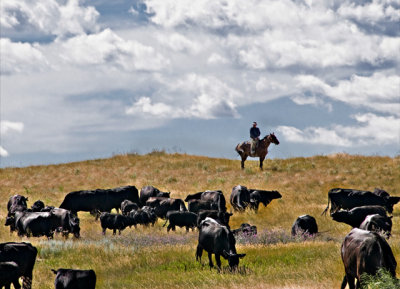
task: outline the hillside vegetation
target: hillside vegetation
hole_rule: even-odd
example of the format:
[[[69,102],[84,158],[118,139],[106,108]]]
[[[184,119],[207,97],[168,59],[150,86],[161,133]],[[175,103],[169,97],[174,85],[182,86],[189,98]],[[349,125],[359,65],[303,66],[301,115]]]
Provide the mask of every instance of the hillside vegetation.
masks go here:
[[[256,288],[339,288],[344,274],[340,253],[340,247],[343,237],[351,230],[348,225],[332,221],[329,216],[320,216],[327,204],[327,193],[331,188],[338,187],[372,190],[378,186],[395,196],[400,196],[400,158],[353,156],[344,154],[300,158],[265,160],[264,171],[259,171],[257,161],[246,161],[247,169],[241,170],[239,160],[218,159],[180,154],[167,154],[161,151],[155,151],[146,155],[118,155],[111,158],[55,165],[0,169],[0,242],[13,241],[30,241],[39,251],[33,278],[33,288],[38,289],[54,288],[54,276],[50,269],[65,268],[94,269],[97,275],[97,288]],[[46,205],[59,206],[67,193],[76,190],[117,187],[127,185],[134,185],[139,189],[150,184],[164,191],[170,191],[173,198],[183,198],[188,194],[206,190],[223,190],[230,211],[229,198],[232,188],[238,184],[253,188],[268,190],[277,190],[283,195],[282,199],[274,200],[265,208],[261,206],[259,212],[235,213],[231,220],[231,228],[237,228],[242,223],[246,222],[257,226],[259,234],[255,240],[238,240],[237,252],[247,254],[240,264],[240,271],[234,274],[224,269],[220,274],[216,269],[210,270],[208,266],[207,254],[203,254],[202,264],[195,261],[195,250],[197,242],[198,231],[186,233],[182,228],[168,234],[160,219],[154,228],[128,228],[119,236],[112,236],[110,230],[105,237],[101,234],[100,224],[88,213],[80,212],[81,226],[81,240],[72,239],[64,240],[60,235],[49,241],[45,238],[19,238],[16,234],[10,235],[9,228],[3,225],[7,213],[6,204],[10,195],[21,194],[29,197],[28,206],[40,198]],[[290,237],[291,225],[297,217],[306,213],[315,217],[322,234],[306,241]],[[396,258],[400,263],[400,203],[394,209],[392,237],[389,241]],[[223,266],[227,266],[227,261],[222,259]],[[399,266],[397,272],[400,276]]]

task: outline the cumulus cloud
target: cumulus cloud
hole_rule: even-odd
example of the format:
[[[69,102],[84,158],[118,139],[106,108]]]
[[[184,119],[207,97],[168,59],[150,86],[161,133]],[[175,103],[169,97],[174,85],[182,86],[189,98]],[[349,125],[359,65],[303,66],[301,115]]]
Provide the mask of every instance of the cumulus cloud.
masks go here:
[[[178,33],[171,33],[173,34],[165,35],[167,34],[162,34],[158,35],[158,41],[163,45],[170,48],[172,50],[176,52],[180,52],[192,54],[197,54],[200,50],[201,49],[201,45],[200,44],[195,42],[183,35]]]
[[[400,116],[399,90],[400,84],[400,77],[395,74],[390,74],[379,72],[377,72],[370,76],[364,76],[352,75],[350,79],[337,81],[336,85],[331,85],[317,77],[310,75],[303,75],[296,77],[298,83],[298,87],[305,93],[310,92],[326,95],[331,98],[351,105],[365,107],[378,111],[389,113]]]
[[[288,142],[326,145],[342,147],[363,146],[393,144],[400,144],[400,119],[392,116],[386,117],[377,115],[371,113],[357,114],[352,117],[360,124],[356,126],[333,125],[329,128],[319,127],[308,127],[303,130],[289,126],[279,126],[278,130],[285,138]]]
[[[23,0],[9,0],[3,1],[1,6],[0,4],[1,24],[4,28],[10,28],[18,30],[33,30],[42,32],[40,33],[60,36],[73,35],[96,31],[98,28],[97,19],[99,15],[98,11],[93,6],[83,7],[79,0],[58,1],[54,0],[39,0],[35,1]]]
[[[239,117],[234,100],[242,94],[223,82],[213,77],[206,77],[194,74],[189,74],[179,81],[163,80],[165,86],[162,90],[162,95],[155,95],[154,98],[161,98],[165,100],[155,102],[149,97],[142,97],[131,106],[126,109],[127,114],[135,115],[139,114],[156,116],[162,118],[189,118],[210,119],[228,117]]]
[[[10,132],[17,132],[21,133],[22,132],[24,128],[24,124],[21,122],[16,122],[4,120],[2,121],[0,121],[0,134],[2,138],[6,137]],[[0,157],[8,157],[9,155],[8,151],[2,146],[0,146]]]
[[[110,29],[106,29],[96,34],[81,35],[71,38],[61,44],[62,56],[66,62],[80,66],[95,65],[113,65],[118,68],[121,68],[128,71],[136,70],[153,71],[161,70],[169,64],[169,60],[155,50],[153,47],[144,45],[136,41],[123,39]]]
[[[9,39],[5,38],[1,38],[0,41],[1,72],[1,74],[26,73],[42,70],[48,66],[49,64],[46,58],[40,50],[37,44],[24,43],[20,42],[13,42]]]

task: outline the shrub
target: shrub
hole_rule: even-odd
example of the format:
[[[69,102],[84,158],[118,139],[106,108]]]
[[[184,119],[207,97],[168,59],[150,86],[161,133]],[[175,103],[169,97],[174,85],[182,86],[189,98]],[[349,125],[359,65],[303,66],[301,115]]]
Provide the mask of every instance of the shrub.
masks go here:
[[[392,277],[390,273],[386,270],[382,268],[380,269],[379,269],[376,275],[371,275],[364,273],[361,276],[361,284],[363,288],[372,289],[396,289],[400,288],[400,284],[399,280]]]

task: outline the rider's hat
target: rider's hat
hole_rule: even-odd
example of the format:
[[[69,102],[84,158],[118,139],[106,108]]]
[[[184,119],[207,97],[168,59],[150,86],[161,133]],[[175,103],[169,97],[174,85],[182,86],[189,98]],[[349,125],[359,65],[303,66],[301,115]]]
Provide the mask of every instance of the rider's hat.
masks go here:
[[[253,125],[257,125],[257,121],[256,123],[254,120]]]

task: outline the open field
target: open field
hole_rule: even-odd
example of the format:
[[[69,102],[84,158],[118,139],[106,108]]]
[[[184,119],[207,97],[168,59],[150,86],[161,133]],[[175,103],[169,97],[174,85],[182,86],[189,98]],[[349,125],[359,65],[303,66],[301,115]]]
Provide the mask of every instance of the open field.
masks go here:
[[[301,158],[265,160],[263,172],[258,169],[258,162],[246,161],[246,170],[240,170],[240,160],[218,159],[180,154],[169,154],[156,151],[147,155],[119,155],[111,158],[56,165],[0,169],[0,242],[13,241],[28,241],[37,247],[39,252],[34,272],[33,287],[39,289],[53,288],[54,276],[50,269],[67,268],[94,269],[97,275],[97,288],[249,288],[340,288],[344,272],[340,256],[340,246],[343,238],[350,230],[350,226],[332,221],[330,217],[320,216],[327,204],[327,194],[330,188],[340,187],[370,190],[379,187],[396,196],[400,196],[400,158],[351,156],[345,154]],[[273,200],[267,208],[261,207],[257,215],[253,212],[235,213],[231,220],[231,228],[237,228],[243,221],[257,226],[259,234],[256,240],[240,240],[237,245],[237,252],[247,254],[240,264],[240,272],[234,274],[226,271],[219,273],[208,268],[207,254],[203,254],[202,264],[195,262],[195,250],[197,242],[198,231],[186,233],[183,228],[168,234],[162,226],[165,221],[159,220],[154,228],[128,228],[119,236],[113,236],[109,230],[104,238],[99,222],[87,213],[78,213],[81,220],[81,240],[71,238],[66,241],[59,236],[49,242],[46,238],[20,238],[9,233],[9,228],[3,225],[7,213],[6,204],[10,196],[18,193],[29,197],[28,206],[40,198],[47,205],[59,206],[67,193],[75,190],[116,187],[126,185],[134,185],[139,189],[146,185],[152,185],[164,191],[171,191],[171,197],[183,198],[188,194],[206,190],[221,189],[228,201],[232,187],[239,184],[252,188],[279,191],[284,197],[279,200]],[[312,240],[304,241],[290,237],[291,225],[297,217],[308,213],[316,218],[320,231],[328,231]],[[396,258],[400,263],[400,203],[394,209],[392,237],[389,241]],[[222,259],[223,266],[227,266],[227,261]],[[399,266],[396,273],[400,275]]]

